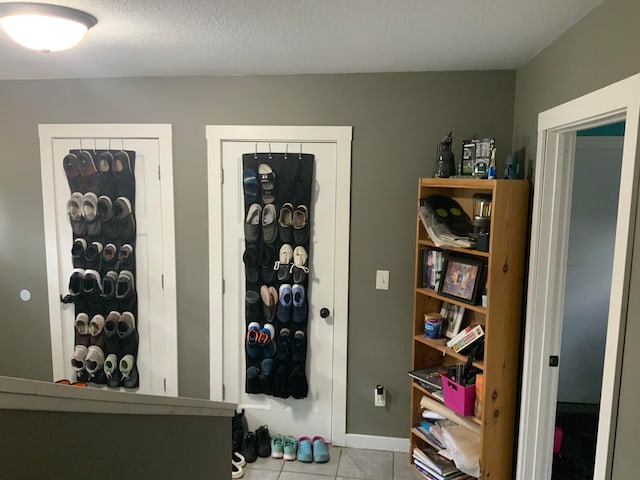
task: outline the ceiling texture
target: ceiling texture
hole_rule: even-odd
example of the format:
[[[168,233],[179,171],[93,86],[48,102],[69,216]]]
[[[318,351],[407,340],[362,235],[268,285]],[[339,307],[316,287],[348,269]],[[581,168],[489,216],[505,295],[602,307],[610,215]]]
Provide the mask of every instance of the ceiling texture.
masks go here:
[[[69,0],[55,3],[83,10],[98,18],[98,23],[78,46],[68,51],[46,54],[27,50],[15,44],[0,30],[0,79],[127,77],[137,76],[245,75],[513,69],[525,63],[604,0]]]

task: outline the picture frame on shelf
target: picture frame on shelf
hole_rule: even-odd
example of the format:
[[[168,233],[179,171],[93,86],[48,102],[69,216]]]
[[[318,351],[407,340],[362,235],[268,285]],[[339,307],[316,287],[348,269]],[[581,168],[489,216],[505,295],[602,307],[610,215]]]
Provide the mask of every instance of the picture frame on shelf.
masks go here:
[[[447,302],[443,302],[441,307],[440,314],[445,321],[445,325],[442,332],[445,337],[450,339],[459,333],[464,315],[465,307]]]
[[[483,274],[483,268],[484,262],[481,260],[447,255],[445,258],[440,282],[437,293],[443,296],[473,305],[476,303],[479,289]]]

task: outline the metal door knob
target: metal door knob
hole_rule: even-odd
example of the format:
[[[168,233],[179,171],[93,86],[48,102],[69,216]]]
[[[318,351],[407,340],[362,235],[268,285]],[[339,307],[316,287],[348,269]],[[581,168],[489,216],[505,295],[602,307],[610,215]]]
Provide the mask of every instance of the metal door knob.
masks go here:
[[[322,318],[326,318],[330,315],[330,311],[328,308],[324,307],[320,309],[320,315]]]

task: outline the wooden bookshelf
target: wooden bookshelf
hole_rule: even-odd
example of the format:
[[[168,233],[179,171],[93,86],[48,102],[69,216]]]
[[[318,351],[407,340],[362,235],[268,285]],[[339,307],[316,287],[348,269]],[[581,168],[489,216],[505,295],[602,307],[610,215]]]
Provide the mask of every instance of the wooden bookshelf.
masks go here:
[[[523,279],[524,275],[529,186],[526,180],[429,179],[425,178],[418,181],[418,200],[433,194],[447,195],[455,199],[471,218],[473,211],[473,195],[477,193],[490,194],[492,198],[492,210],[490,227],[489,252],[457,247],[439,248],[431,241],[418,216],[417,221],[415,253],[414,324],[412,343],[412,370],[443,364],[447,365],[465,362],[468,358],[446,347],[446,339],[430,339],[424,336],[424,313],[438,312],[443,301],[466,307],[462,323],[481,324],[485,333],[484,358],[472,364],[484,372],[484,392],[479,419],[473,416],[465,417],[466,426],[480,432],[480,454],[481,480],[512,478],[517,407],[517,378],[520,355],[520,341],[522,318]],[[480,259],[487,264],[486,288],[487,292],[487,306],[472,305],[440,295],[435,290],[420,287],[421,259],[420,251],[426,248]],[[415,427],[420,418],[420,399],[424,396],[435,398],[416,381],[411,381],[410,459],[414,446],[423,446],[430,443]],[[451,417],[456,421],[456,414],[451,410]]]

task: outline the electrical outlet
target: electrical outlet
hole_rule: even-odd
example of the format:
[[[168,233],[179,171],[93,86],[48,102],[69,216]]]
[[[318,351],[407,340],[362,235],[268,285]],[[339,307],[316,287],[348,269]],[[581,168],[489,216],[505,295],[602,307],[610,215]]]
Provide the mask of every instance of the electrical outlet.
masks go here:
[[[376,289],[383,290],[388,290],[389,288],[389,271],[383,270],[377,270],[376,273]]]
[[[382,385],[377,385],[374,389],[374,403],[375,407],[385,407],[386,405],[386,391]]]

